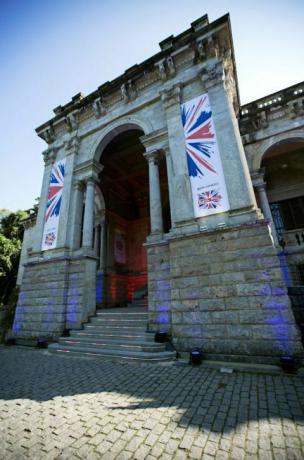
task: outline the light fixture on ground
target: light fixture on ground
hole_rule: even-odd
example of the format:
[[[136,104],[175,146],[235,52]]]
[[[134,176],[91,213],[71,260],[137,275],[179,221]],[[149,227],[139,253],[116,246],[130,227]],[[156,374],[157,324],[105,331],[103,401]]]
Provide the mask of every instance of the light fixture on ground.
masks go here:
[[[193,365],[200,365],[202,361],[203,356],[202,355],[202,350],[199,348],[193,348],[190,352],[190,359],[189,363]]]
[[[48,344],[47,340],[46,340],[42,338],[38,338],[36,346],[38,348],[48,348]]]
[[[297,369],[296,362],[295,358],[294,358],[291,356],[282,356],[280,360],[282,370],[287,373],[295,373]]]
[[[164,343],[169,341],[168,333],[165,331],[157,331],[155,334],[155,342],[160,343]]]

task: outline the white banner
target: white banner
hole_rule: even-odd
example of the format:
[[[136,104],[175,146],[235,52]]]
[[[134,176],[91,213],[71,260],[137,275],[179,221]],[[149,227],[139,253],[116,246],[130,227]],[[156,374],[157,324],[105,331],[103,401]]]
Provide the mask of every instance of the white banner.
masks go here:
[[[201,217],[223,212],[229,210],[229,205],[226,187],[221,160],[217,143],[216,136],[208,94],[207,93],[181,105],[181,116],[184,129],[186,150],[189,174],[190,178],[195,217]]]
[[[65,166],[66,160],[64,159],[57,162],[53,165],[51,173],[49,186],[48,191],[48,198],[45,216],[45,220],[44,227],[42,243],[42,250],[47,250],[55,248],[57,243],[57,238],[58,228],[60,213],[61,206],[65,172]]]
[[[125,234],[119,230],[116,229],[114,233],[114,247],[115,261],[119,263],[124,264],[126,263],[126,247]]]

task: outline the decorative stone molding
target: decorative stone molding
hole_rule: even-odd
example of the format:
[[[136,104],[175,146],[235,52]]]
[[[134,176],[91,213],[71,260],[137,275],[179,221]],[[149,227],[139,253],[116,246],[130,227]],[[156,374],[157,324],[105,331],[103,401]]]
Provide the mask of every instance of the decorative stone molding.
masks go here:
[[[181,85],[177,84],[179,85],[175,85],[169,89],[160,91],[160,94],[163,105],[165,109],[166,109],[174,105],[180,104],[181,100]]]
[[[163,81],[167,80],[167,75],[165,67],[165,60],[163,59],[157,63],[159,74],[160,79]]]
[[[57,153],[58,149],[54,147],[53,148],[49,148],[46,150],[42,152],[44,162],[46,166],[50,164],[53,164],[56,158]]]
[[[144,146],[148,153],[151,150],[162,150],[164,151],[169,148],[168,133],[166,129],[159,129],[161,130],[154,131],[151,133],[145,136],[140,137],[140,141]]]
[[[298,118],[296,117],[303,116],[304,112],[304,99],[301,100],[299,100],[290,102],[287,104],[288,108],[288,114],[291,119]]]
[[[74,176],[78,178],[76,180],[85,181],[88,179],[93,178],[94,180],[98,180],[98,177],[100,173],[103,169],[103,165],[102,165],[94,160],[88,160],[88,161],[81,163],[83,164],[77,165],[74,169]]]
[[[155,150],[146,151],[144,154],[144,156],[148,162],[148,163],[152,162],[154,164],[158,164],[159,161],[162,155],[162,151],[157,149],[153,149]]]
[[[78,136],[74,136],[68,140],[65,145],[65,148],[67,152],[67,155],[73,154],[77,154],[79,150],[80,142],[81,144],[81,140]]]
[[[155,65],[158,69],[159,78],[163,81],[165,81],[170,78],[173,78],[176,74],[176,70],[173,58],[174,57],[170,56],[164,59],[163,59],[155,64]]]
[[[222,61],[217,61],[215,64],[204,67],[200,73],[200,77],[204,88],[206,90],[210,89],[210,88],[220,84],[224,85],[225,81],[225,75],[223,63]]]
[[[78,127],[79,122],[78,121],[78,111],[74,111],[67,115],[64,120],[69,132],[71,132],[77,129]]]
[[[127,103],[129,101],[129,97],[126,84],[124,83],[123,83],[120,88],[121,92],[121,94],[123,102]]]
[[[55,139],[55,132],[54,128],[52,124],[51,124],[39,135],[49,144],[51,144]]]
[[[170,55],[166,60],[168,72],[169,77],[174,77],[176,73],[176,71],[173,59]]]
[[[101,97],[99,97],[93,102],[92,107],[96,118],[100,118],[100,117],[105,115],[107,110],[103,102]]]

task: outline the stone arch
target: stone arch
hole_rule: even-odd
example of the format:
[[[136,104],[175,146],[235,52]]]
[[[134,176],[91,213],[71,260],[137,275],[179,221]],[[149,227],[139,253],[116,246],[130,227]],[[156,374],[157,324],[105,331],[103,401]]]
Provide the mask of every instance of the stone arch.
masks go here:
[[[146,135],[153,132],[153,128],[152,123],[148,120],[144,118],[140,117],[127,116],[114,121],[105,127],[100,133],[98,137],[92,146],[90,158],[94,158],[95,162],[99,162],[103,151],[108,144],[119,134],[131,129],[135,129],[142,130],[144,133]]]
[[[277,145],[282,142],[295,141],[304,142],[304,131],[291,131],[287,133],[281,133],[275,136],[273,136],[261,142],[257,148],[253,160],[253,171],[260,170],[263,159],[267,153],[271,149]]]

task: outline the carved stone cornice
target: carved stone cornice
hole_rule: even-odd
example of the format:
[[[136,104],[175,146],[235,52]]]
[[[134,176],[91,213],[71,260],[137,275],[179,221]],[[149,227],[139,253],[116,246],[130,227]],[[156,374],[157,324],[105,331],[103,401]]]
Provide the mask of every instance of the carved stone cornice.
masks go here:
[[[105,105],[102,100],[102,97],[98,97],[92,104],[92,106],[94,113],[94,114],[97,119],[106,114],[107,110]]]
[[[132,80],[128,80],[128,82],[127,83],[123,83],[120,88],[121,93],[121,97],[124,103],[126,103],[136,98],[137,96],[137,91],[134,83]]]
[[[288,114],[291,119],[293,119],[304,115],[304,99],[300,100],[294,101],[287,103],[288,109]]]
[[[50,144],[55,141],[55,132],[54,128],[52,124],[51,124],[40,133],[40,137],[41,137],[49,144]]]
[[[78,115],[78,110],[75,111],[70,113],[65,116],[64,121],[66,125],[69,132],[71,132],[77,129],[79,124]]]
[[[163,81],[165,81],[169,79],[169,78],[173,78],[176,74],[176,70],[173,58],[172,56],[167,56],[169,57],[165,58],[154,64],[158,69],[159,78]]]
[[[214,58],[219,59],[220,55],[220,48],[219,44],[218,39],[215,35],[211,35],[211,36],[199,39],[196,44],[196,60],[202,62],[206,61],[206,60]]]
[[[161,98],[164,108],[166,109],[174,105],[176,105],[180,104],[181,100],[181,85],[177,84],[166,90],[161,90],[160,93]]]

